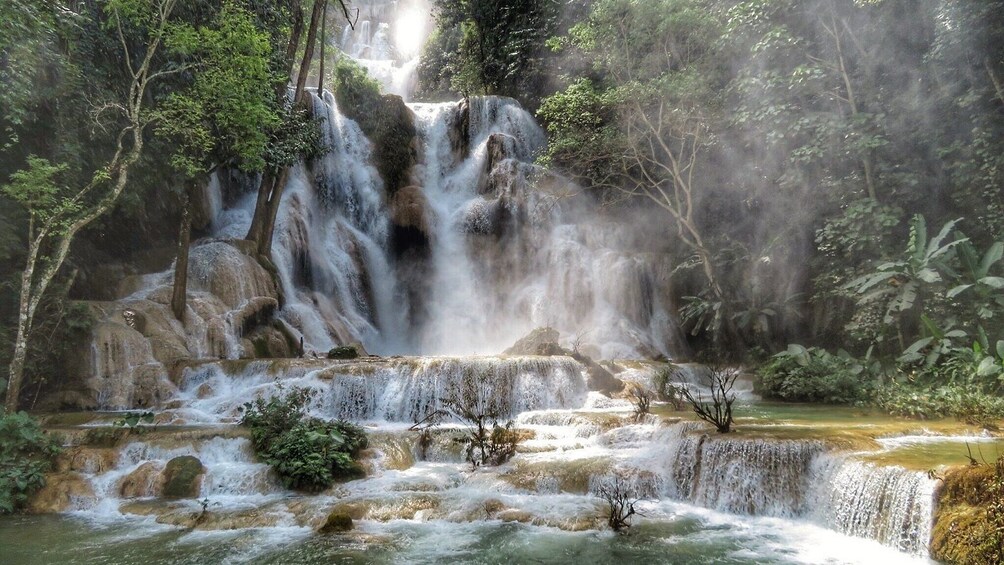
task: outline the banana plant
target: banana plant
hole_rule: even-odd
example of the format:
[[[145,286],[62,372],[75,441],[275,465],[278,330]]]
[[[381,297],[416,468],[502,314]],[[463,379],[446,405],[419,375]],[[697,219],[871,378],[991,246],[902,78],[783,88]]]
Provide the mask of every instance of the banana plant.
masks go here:
[[[917,303],[918,295],[925,286],[943,282],[941,271],[947,268],[946,261],[950,257],[949,252],[968,240],[963,238],[945,242],[960,219],[953,220],[946,223],[935,237],[928,240],[926,222],[923,216],[918,214],[911,219],[909,243],[901,259],[880,264],[873,273],[867,274],[851,281],[844,288],[860,294],[858,304],[865,304],[880,299],[888,300],[884,319],[884,323],[891,324],[896,320],[898,314],[910,310]]]
[[[994,317],[995,313],[1004,307],[1004,277],[992,275],[993,268],[1004,258],[1004,242],[995,242],[981,257],[970,241],[964,241],[957,246],[957,254],[961,268],[957,273],[949,272],[957,284],[947,291],[946,297],[952,299],[964,294],[971,297],[971,301],[975,306],[977,316],[981,321]]]
[[[923,360],[925,367],[932,367],[945,355],[958,348],[953,341],[969,337],[963,329],[954,328],[954,322],[950,322],[947,328],[941,328],[927,315],[921,314],[921,320],[929,336],[919,339],[905,349],[897,359],[898,362],[907,364],[916,363]]]

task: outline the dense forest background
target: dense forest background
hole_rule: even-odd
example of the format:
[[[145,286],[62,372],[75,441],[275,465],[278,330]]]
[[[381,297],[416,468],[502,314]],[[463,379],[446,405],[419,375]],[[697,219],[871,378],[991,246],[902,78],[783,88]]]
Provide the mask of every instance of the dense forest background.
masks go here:
[[[654,206],[664,213],[664,234],[677,251],[673,298],[695,357],[760,364],[762,392],[783,399],[840,402],[875,401],[892,412],[916,415],[1000,413],[1004,360],[1004,0],[436,0],[433,8],[436,25],[421,58],[418,99],[441,100],[484,94],[512,96],[536,114],[550,138],[541,160],[615,210]],[[71,344],[88,332],[88,317],[71,299],[113,297],[103,281],[168,267],[174,259],[188,199],[185,187],[214,166],[268,173],[311,151],[314,141],[294,135],[305,123],[277,94],[297,72],[291,63],[314,45],[299,38],[318,10],[310,2],[180,2],[161,28],[143,7],[165,3],[17,0],[0,6],[0,179],[8,183],[0,199],[0,365],[10,362],[20,288],[36,213],[51,214],[62,190],[91,183],[113,158],[129,113],[115,113],[123,101],[135,102],[122,52],[149,53],[149,39],[159,33],[166,43],[151,62],[161,75],[143,93],[143,150],[115,207],[83,228],[42,302],[31,335],[26,371],[36,384],[57,377]],[[340,5],[326,12],[331,31],[346,24]],[[196,238],[207,220],[188,218]],[[328,69],[335,68],[336,50],[328,49]]]

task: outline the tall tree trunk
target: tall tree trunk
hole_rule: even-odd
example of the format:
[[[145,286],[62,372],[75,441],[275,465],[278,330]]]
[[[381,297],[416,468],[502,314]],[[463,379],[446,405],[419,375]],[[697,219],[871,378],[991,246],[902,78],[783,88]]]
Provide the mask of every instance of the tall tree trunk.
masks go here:
[[[258,248],[258,254],[271,258],[271,247],[277,215],[280,203],[281,197],[288,179],[289,168],[285,167],[275,181],[271,197],[268,203],[267,210],[267,214],[264,219],[262,235]]]
[[[38,256],[38,248],[33,239],[29,249],[26,267],[22,275],[18,318],[18,328],[13,356],[9,366],[8,377],[5,400],[5,409],[7,414],[13,414],[17,410],[27,351],[27,342],[32,323],[29,298],[31,292],[32,280]]]
[[[322,8],[322,14],[320,40],[319,67],[319,73],[317,89],[318,96],[323,99],[323,85],[325,65],[325,54],[326,32],[326,8],[327,0],[320,0],[324,3],[324,8]]]
[[[310,66],[312,60],[317,37],[318,27],[322,18],[323,10],[325,4],[324,0],[317,0],[314,5],[312,12],[305,45],[304,55],[300,65],[293,99],[294,105],[301,103],[302,101]]]
[[[267,168],[263,174],[259,184],[258,193],[256,198],[255,209],[246,239],[255,242],[256,246],[259,247],[263,236],[265,220],[268,210],[268,201],[274,185],[275,173],[271,168]]]
[[[825,28],[833,36],[837,56],[838,70],[844,83],[848,103],[853,117],[858,116],[860,112],[852,81],[846,65],[840,33],[836,17],[831,13],[831,28]],[[866,150],[861,158],[862,164],[864,170],[866,189],[869,199],[878,200],[874,176],[874,167],[871,152]]]
[[[288,175],[288,167],[283,167],[277,176],[274,171],[266,170],[259,188],[255,211],[247,238],[255,242],[259,255],[270,257],[274,225],[279,205]],[[304,90],[317,36],[318,26],[322,18],[324,0],[318,0],[313,6],[304,53],[300,66],[293,98],[294,106],[302,103]],[[290,45],[294,44],[291,37]]]
[[[194,182],[190,180],[186,182],[181,222],[177,247],[177,255],[174,272],[174,280],[171,304],[172,312],[177,319],[184,324],[187,304],[187,276],[191,238],[192,216],[191,208],[193,200]]]

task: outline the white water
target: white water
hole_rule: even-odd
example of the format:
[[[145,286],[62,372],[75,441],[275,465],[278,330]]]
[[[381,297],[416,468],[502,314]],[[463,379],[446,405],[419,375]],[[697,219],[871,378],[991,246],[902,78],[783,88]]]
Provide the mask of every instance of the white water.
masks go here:
[[[934,482],[921,473],[862,462],[816,441],[757,439],[716,435],[695,422],[667,424],[654,416],[636,420],[629,402],[587,392],[580,365],[563,357],[395,358],[376,362],[293,361],[209,363],[186,370],[180,382],[179,406],[163,414],[173,424],[225,425],[239,418],[238,406],[256,397],[277,394],[282,386],[304,386],[317,391],[310,412],[324,418],[352,418],[365,424],[373,447],[366,458],[370,475],[313,497],[287,499],[266,466],[254,462],[247,439],[193,430],[144,439],[140,435],[120,450],[111,469],[82,465],[81,472],[92,485],[95,497],[77,500],[78,515],[102,522],[131,519],[124,483],[145,464],[161,470],[170,458],[188,454],[199,458],[207,468],[199,496],[208,498],[220,519],[205,528],[242,528],[239,517],[254,510],[254,525],[281,528],[314,526],[334,506],[350,508],[365,531],[396,532],[398,523],[430,524],[421,536],[433,535],[438,522],[481,524],[486,517],[572,531],[601,528],[603,504],[592,492],[616,476],[624,477],[641,499],[644,516],[637,523],[654,527],[684,519],[698,521],[703,529],[730,522],[735,538],[781,535],[778,540],[754,550],[764,560],[798,556],[793,562],[854,562],[876,552],[890,560],[908,562],[907,555],[924,556],[930,532]],[[467,382],[485,384],[510,407],[518,428],[532,432],[514,459],[500,468],[472,471],[451,436],[458,423],[447,421],[434,428],[434,441],[423,456],[409,424],[439,408],[448,388]],[[157,511],[168,519],[179,511],[199,512],[194,500]],[[143,494],[156,496],[153,482]],[[903,553],[880,549],[878,543]]]

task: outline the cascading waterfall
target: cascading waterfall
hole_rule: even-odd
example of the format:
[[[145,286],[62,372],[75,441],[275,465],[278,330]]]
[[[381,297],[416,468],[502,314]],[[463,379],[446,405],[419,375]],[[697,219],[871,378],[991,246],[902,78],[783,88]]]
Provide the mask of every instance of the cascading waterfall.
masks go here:
[[[158,479],[170,458],[196,456],[206,468],[199,495],[222,506],[218,513],[254,511],[248,526],[313,526],[332,503],[344,504],[363,520],[474,521],[486,517],[571,530],[596,528],[597,503],[590,491],[624,473],[658,513],[666,500],[732,514],[812,523],[852,536],[873,539],[907,554],[924,555],[930,534],[934,483],[921,473],[863,462],[818,440],[781,440],[712,435],[696,422],[666,423],[655,416],[635,417],[628,402],[589,391],[582,365],[568,357],[493,357],[537,326],[551,326],[599,359],[671,356],[681,342],[667,300],[671,267],[662,248],[632,221],[614,217],[561,178],[533,163],[547,140],[532,116],[511,99],[486,96],[453,103],[407,105],[416,130],[415,162],[406,187],[388,187],[375,166],[375,148],[356,122],[346,117],[330,93],[309,92],[314,114],[322,123],[324,155],[292,167],[277,218],[273,250],[275,278],[236,242],[246,234],[255,206],[254,190],[236,194],[215,174],[205,197],[213,238],[192,247],[190,315],[182,325],[166,309],[170,272],[135,280],[95,333],[92,376],[100,407],[169,406],[158,418],[185,431],[129,440],[110,461],[70,465],[86,484],[69,508],[104,516],[157,511]],[[265,465],[255,462],[248,439],[233,431],[244,402],[281,393],[281,385],[314,389],[311,416],[363,421],[373,441],[366,462],[372,474],[313,500],[289,499]],[[408,426],[444,408],[444,399],[465,388],[491,395],[528,435],[514,461],[498,469],[467,473],[454,433],[460,422],[447,420],[435,428],[445,434],[427,452],[419,450]],[[338,44],[394,94],[410,96],[417,57],[398,45],[403,4],[373,0],[361,4],[358,25],[343,32]],[[307,359],[237,360],[252,348],[242,333],[264,317],[304,345]],[[403,193],[426,248],[415,254],[400,254],[393,243]],[[331,347],[356,342],[377,355],[413,354],[454,356],[368,359],[338,362],[321,359]],[[620,379],[651,388],[656,369],[640,363],[620,370]],[[705,382],[701,367],[680,365],[675,378],[696,387]],[[191,501],[174,503],[166,512],[200,513]],[[745,382],[738,391],[743,401],[755,398]],[[182,369],[179,361],[203,359]]]

